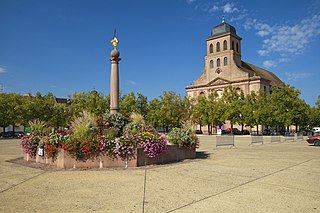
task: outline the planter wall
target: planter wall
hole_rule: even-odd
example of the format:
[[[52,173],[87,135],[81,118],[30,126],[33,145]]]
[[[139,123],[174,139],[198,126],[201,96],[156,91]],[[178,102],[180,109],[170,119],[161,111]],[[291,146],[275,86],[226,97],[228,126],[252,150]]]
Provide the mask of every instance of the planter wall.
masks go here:
[[[185,159],[192,159],[196,158],[196,148],[194,147],[192,148],[180,147],[177,145],[167,145],[166,147],[166,151],[157,156],[153,158],[146,157],[146,154],[144,153],[142,148],[137,149],[137,166],[151,165],[154,164],[165,164],[177,162],[181,161]]]
[[[118,167],[122,168],[133,167],[137,167],[146,165],[161,164],[166,164],[181,161],[185,159],[192,159],[196,158],[196,147],[190,148],[180,147],[177,145],[167,145],[166,151],[157,156],[153,158],[147,157],[142,148],[137,148],[136,154],[132,160],[128,160],[127,163],[125,161],[118,159],[112,159],[106,156],[101,157],[93,160],[81,161],[77,161],[71,157],[62,149],[59,150],[57,157],[55,161],[51,158],[47,158],[42,156],[38,156],[38,151],[36,158],[32,158],[24,153],[24,160],[29,161],[57,166],[57,168],[65,169],[78,168],[113,168]]]
[[[36,158],[32,158],[29,154],[23,152],[24,159],[25,161],[36,162]]]

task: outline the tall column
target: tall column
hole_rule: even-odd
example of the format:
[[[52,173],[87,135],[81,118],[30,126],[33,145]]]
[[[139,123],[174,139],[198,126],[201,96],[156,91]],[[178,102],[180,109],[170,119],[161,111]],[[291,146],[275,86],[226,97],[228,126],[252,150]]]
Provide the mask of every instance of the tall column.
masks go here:
[[[111,57],[110,59],[111,63],[111,67],[110,84],[110,113],[117,113],[119,110],[119,61],[122,59],[118,57],[121,55],[117,49],[115,49],[110,52]]]

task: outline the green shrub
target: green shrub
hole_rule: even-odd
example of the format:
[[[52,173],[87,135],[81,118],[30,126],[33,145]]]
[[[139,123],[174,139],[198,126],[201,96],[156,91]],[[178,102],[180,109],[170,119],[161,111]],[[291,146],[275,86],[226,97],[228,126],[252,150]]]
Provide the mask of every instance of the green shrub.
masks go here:
[[[199,143],[199,139],[198,138],[193,132],[191,128],[173,128],[167,135],[167,139],[168,139],[170,143],[179,145],[180,146],[188,147],[190,148],[194,147],[198,147]]]

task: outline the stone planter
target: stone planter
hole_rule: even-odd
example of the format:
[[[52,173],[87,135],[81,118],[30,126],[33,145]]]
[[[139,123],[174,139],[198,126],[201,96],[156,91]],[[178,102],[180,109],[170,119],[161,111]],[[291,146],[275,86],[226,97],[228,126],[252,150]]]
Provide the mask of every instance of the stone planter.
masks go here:
[[[147,157],[142,148],[137,149],[137,166],[151,165],[154,164],[166,164],[181,161],[185,159],[192,159],[196,158],[196,149],[195,147],[189,148],[184,147],[180,147],[177,145],[167,145],[167,150],[159,155],[153,158],[151,158]]]
[[[25,161],[36,162],[36,158],[32,158],[29,154],[23,152],[24,159]]]
[[[45,164],[53,165],[57,167],[57,168],[66,169],[78,168],[82,169],[97,168],[120,168],[137,167],[146,165],[161,164],[165,164],[177,162],[186,159],[192,159],[196,158],[196,147],[188,148],[184,147],[180,147],[177,145],[167,145],[167,150],[154,158],[148,158],[141,147],[136,150],[136,154],[133,159],[129,160],[126,162],[120,159],[112,159],[107,156],[102,156],[96,159],[92,160],[81,161],[77,161],[68,155],[63,149],[59,149],[56,160],[42,156],[38,156],[38,151],[36,158],[32,158],[27,154],[24,153],[24,160],[29,161]]]
[[[39,156],[39,148],[38,146],[37,151],[36,160],[34,160],[38,163],[46,163],[46,159],[44,155],[43,156]]]

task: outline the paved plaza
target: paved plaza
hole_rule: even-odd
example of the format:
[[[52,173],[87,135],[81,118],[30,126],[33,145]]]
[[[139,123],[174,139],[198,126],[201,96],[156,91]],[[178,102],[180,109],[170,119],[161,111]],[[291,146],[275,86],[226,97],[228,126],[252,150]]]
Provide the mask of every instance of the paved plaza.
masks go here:
[[[46,171],[16,164],[7,161],[22,156],[18,140],[0,140],[0,212],[144,212],[287,212],[320,212],[320,147],[309,146],[305,141],[273,143],[269,143],[270,139],[266,138],[264,145],[258,144],[250,146],[250,136],[239,136],[235,138],[235,148],[223,147],[215,148],[215,136],[200,136],[198,159],[167,165],[128,169],[78,170],[60,170]]]

